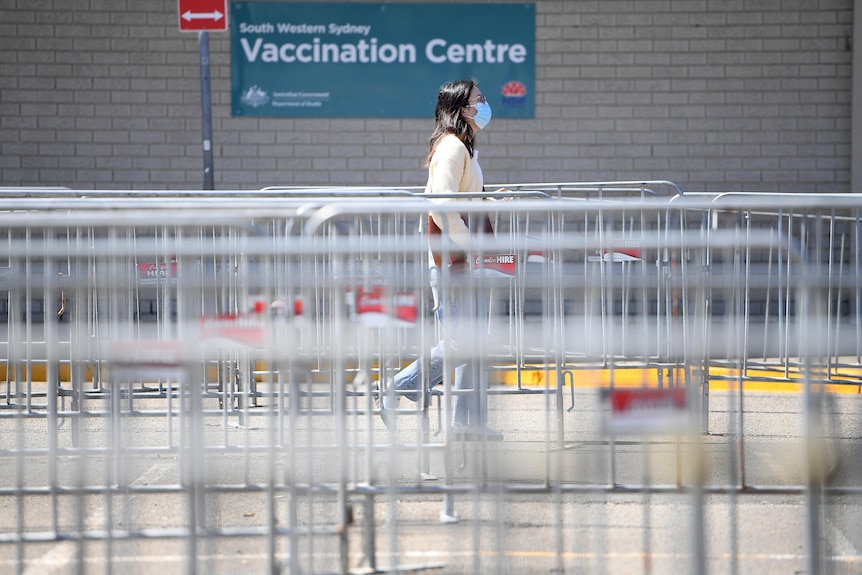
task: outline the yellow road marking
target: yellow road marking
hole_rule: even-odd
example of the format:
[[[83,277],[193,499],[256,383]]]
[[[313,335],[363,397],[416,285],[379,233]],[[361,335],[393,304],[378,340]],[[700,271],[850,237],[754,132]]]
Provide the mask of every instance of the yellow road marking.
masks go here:
[[[665,388],[685,383],[685,371],[679,368],[633,367],[564,370],[564,385],[568,386],[572,380],[575,388],[588,389],[610,387],[611,383],[616,387],[658,387],[660,378]],[[804,375],[795,370],[785,374],[784,370],[761,369],[748,369],[741,378],[740,371],[728,368],[710,368],[710,390],[718,392],[738,391],[740,383],[744,392],[790,393],[801,393],[804,385]],[[492,375],[492,383],[517,387],[519,379],[522,387],[556,387],[557,371],[539,366],[528,366],[519,370],[513,367],[498,367]],[[838,394],[862,394],[862,369],[843,369],[838,373],[833,373],[831,379],[834,383],[822,385],[822,391]]]

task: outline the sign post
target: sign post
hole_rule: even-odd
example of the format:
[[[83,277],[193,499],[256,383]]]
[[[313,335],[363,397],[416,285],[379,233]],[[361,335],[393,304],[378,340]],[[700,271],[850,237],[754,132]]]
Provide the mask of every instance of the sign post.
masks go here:
[[[209,31],[227,31],[226,0],[178,0],[178,14],[179,28],[180,32],[195,31],[199,32],[199,41],[201,76],[201,97],[204,177],[203,190],[214,190],[214,178],[212,140],[211,102],[210,79],[209,40],[208,35]]]
[[[200,31],[199,36],[201,79],[202,132],[203,143],[204,185],[204,190],[214,190],[213,156],[212,145],[211,96],[210,83],[209,44],[207,31]]]

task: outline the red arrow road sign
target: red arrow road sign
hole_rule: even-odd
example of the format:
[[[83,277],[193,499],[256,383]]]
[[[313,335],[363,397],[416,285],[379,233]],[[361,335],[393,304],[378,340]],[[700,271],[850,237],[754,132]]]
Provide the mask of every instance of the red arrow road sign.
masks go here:
[[[225,31],[227,27],[226,0],[178,0],[179,31]]]

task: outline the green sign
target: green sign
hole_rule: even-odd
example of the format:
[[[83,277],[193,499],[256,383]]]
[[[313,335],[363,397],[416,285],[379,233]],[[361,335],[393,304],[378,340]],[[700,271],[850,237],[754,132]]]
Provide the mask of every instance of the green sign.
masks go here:
[[[437,90],[445,82],[474,77],[488,99],[495,118],[534,118],[535,90],[535,7],[533,3],[477,4],[449,3],[421,4],[391,3],[263,2],[231,2],[231,107],[233,116],[338,117],[433,117]]]

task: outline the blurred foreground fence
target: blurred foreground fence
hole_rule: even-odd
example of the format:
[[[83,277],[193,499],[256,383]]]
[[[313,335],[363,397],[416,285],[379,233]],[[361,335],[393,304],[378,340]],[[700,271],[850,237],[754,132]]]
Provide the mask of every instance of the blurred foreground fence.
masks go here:
[[[862,348],[861,196],[685,195],[670,181],[506,185],[511,202],[486,193],[434,209],[491,217],[497,237],[475,239],[473,264],[482,274],[439,270],[440,285],[454,285],[489,302],[484,314],[473,319],[468,344],[445,348],[443,384],[402,402],[391,430],[379,418],[377,385],[418,357],[429,369],[429,352],[447,333],[435,320],[428,243],[445,252],[454,247],[428,235],[424,223],[432,204],[415,189],[275,188],[253,192],[116,192],[1,188],[0,312],[3,396],[0,400],[0,568],[9,573],[235,573],[339,573],[444,569],[448,572],[769,572],[846,572],[860,567],[859,517]],[[449,428],[455,395],[452,371],[467,360],[478,361],[487,378],[474,391],[503,440],[460,434]]]

